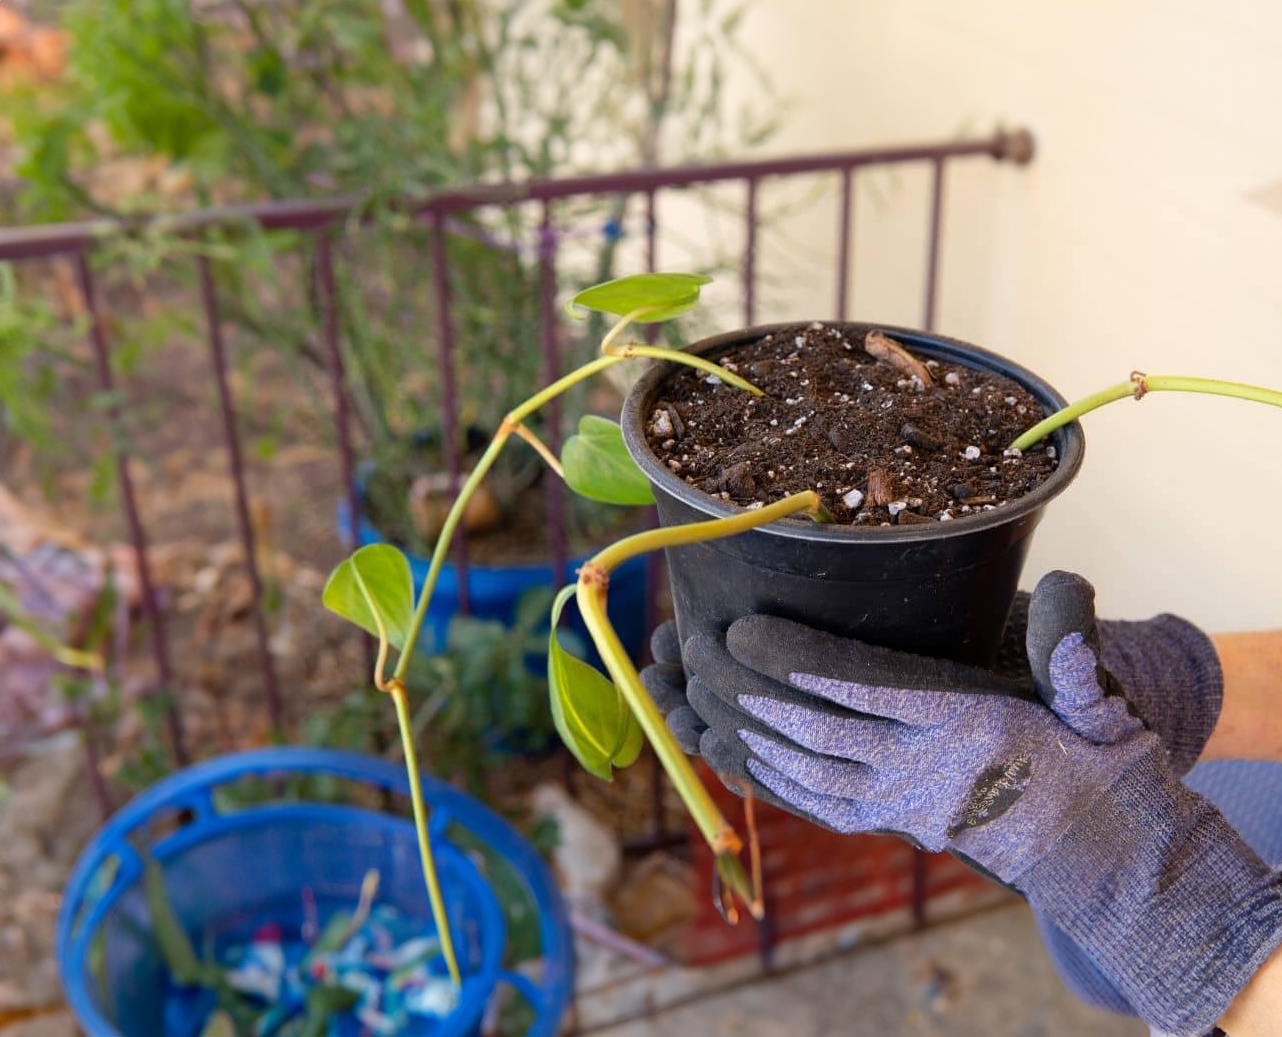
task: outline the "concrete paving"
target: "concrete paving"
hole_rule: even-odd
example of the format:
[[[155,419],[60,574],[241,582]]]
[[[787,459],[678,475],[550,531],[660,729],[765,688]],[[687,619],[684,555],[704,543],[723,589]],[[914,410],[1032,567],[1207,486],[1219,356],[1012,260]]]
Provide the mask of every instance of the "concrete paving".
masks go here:
[[[1057,1037],[1089,1033],[1095,1037],[1148,1037],[1149,1029],[1137,1020],[1092,1010],[1079,1002],[1062,986],[1045,952],[1028,909],[1019,903],[854,951],[799,970],[697,1000],[642,1019],[591,1031],[594,1037],[834,1037],[874,1035],[911,1035],[915,1037]]]

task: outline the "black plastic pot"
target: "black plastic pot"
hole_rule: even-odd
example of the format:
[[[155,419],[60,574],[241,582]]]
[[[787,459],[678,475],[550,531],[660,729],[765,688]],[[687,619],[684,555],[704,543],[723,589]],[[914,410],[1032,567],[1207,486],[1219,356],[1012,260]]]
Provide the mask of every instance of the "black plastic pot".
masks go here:
[[[786,617],[841,635],[892,648],[979,664],[991,662],[999,645],[1034,530],[1047,503],[1066,488],[1080,467],[1085,449],[1080,424],[1075,423],[1053,434],[1060,465],[1035,491],[992,511],[964,516],[949,522],[872,529],[817,525],[805,519],[784,519],[745,534],[668,550],[667,557],[678,628],[683,642],[694,629],[723,629],[740,616],[756,613]],[[735,514],[741,509],[694,489],[659,463],[646,442],[643,423],[676,365],[666,364],[652,368],[634,387],[624,404],[621,426],[629,452],[654,486],[661,523],[666,526]],[[881,325],[830,322],[853,336],[878,327],[920,354],[1006,375],[1024,386],[1050,413],[1065,405],[1061,396],[1045,382],[1013,362],[974,346],[942,336]],[[717,359],[768,334],[799,326],[780,324],[743,329],[694,343],[689,351]]]

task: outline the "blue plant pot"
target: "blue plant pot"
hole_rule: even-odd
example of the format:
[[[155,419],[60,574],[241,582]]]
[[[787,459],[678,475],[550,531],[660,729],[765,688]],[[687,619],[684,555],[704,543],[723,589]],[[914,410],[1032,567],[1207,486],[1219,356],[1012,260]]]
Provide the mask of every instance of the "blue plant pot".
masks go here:
[[[560,588],[562,576],[554,574],[551,562],[526,565],[499,566],[469,565],[467,587],[470,616],[483,619],[494,619],[510,625],[515,619],[516,603],[527,590],[537,587]],[[635,661],[641,658],[645,640],[646,560],[644,556],[628,560],[611,574],[607,610],[611,622],[622,644]],[[428,611],[420,644],[435,652],[444,648],[449,621],[459,612],[459,579],[457,567],[450,561],[442,566]],[[575,610],[567,608],[563,625],[577,634],[588,649],[588,661],[600,666],[586,629]],[[359,517],[357,542],[359,546],[389,542],[364,514]],[[429,559],[407,551],[416,593],[420,592],[430,565]],[[337,522],[340,535],[350,543],[351,533],[350,507],[346,501],[339,502]],[[567,581],[591,556],[584,553],[567,561]]]
[[[144,861],[136,846],[144,844],[163,870],[170,905],[198,951],[212,941],[216,952],[247,941],[265,924],[296,934],[303,923],[302,891],[310,888],[322,926],[334,911],[354,907],[365,872],[377,868],[381,879],[376,903],[393,905],[404,916],[421,919],[425,935],[435,931],[421,871],[413,823],[404,817],[352,805],[282,799],[221,810],[215,790],[249,776],[280,785],[297,776],[336,778],[409,794],[404,768],[359,754],[321,749],[275,748],[225,756],[187,768],[154,785],[113,817],[85,848],[70,876],[58,921],[56,955],[67,1002],[88,1037],[197,1037],[213,1005],[213,995],[195,988],[175,988],[158,951],[143,885]],[[460,1037],[476,1033],[488,999],[501,983],[514,986],[536,1011],[528,1037],[555,1035],[572,989],[572,944],[566,911],[553,880],[535,850],[505,822],[477,801],[424,775],[424,793],[431,810],[431,837],[451,929],[464,978],[458,1006],[446,1019],[416,1021],[402,1037]],[[538,916],[542,966],[539,984],[505,967],[506,931],[501,905],[466,845],[455,844],[462,832],[514,871]]]

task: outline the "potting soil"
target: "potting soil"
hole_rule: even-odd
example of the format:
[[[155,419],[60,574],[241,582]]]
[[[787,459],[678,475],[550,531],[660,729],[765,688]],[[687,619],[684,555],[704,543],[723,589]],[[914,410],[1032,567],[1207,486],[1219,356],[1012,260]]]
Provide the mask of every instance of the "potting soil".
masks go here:
[[[870,528],[950,520],[998,508],[1038,487],[1056,468],[1055,450],[1046,441],[1021,454],[1006,447],[1046,414],[1032,394],[1007,377],[951,363],[921,358],[931,379],[929,386],[902,367],[864,352],[864,338],[817,322],[777,332],[718,359],[764,392],[759,398],[695,369],[684,368],[666,384],[646,420],[646,438],[660,461],[690,485],[729,502],[756,508],[806,488],[817,491],[836,522]]]

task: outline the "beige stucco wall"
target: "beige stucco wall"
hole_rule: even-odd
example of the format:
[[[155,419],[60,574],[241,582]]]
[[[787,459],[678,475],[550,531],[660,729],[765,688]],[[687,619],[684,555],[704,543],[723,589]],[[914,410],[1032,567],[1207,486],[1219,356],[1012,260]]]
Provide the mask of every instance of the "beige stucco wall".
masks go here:
[[[1016,171],[981,160],[951,173],[948,180],[938,329],[1009,354],[1039,371],[1071,399],[1126,377],[1132,368],[1282,384],[1282,5],[1265,2],[946,0],[751,0],[744,28],[747,43],[768,65],[792,112],[771,151],[815,150],[945,138],[1002,124],[1030,126],[1039,145],[1033,166]],[[1154,394],[1141,404],[1120,403],[1087,418],[1088,456],[1082,476],[1042,523],[1026,575],[1028,585],[1050,567],[1075,568],[1096,583],[1105,615],[1134,617],[1172,609],[1216,629],[1282,626],[1282,412],[1233,401]],[[922,172],[869,176],[859,183],[853,317],[918,324],[928,179]],[[832,195],[780,220],[760,255],[768,286],[760,319],[831,314],[834,205]],[[785,196],[766,192],[766,212],[784,212]]]

